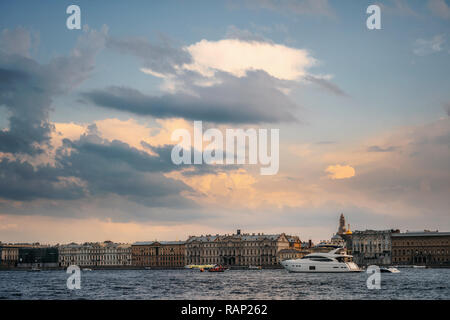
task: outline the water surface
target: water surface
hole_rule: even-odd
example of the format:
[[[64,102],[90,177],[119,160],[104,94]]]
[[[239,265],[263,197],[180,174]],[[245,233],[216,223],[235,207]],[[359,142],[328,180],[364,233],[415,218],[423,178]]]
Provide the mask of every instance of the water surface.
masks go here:
[[[70,275],[63,270],[34,272],[18,271],[0,271],[0,299],[246,299],[415,299],[450,299],[450,269],[402,269],[400,274],[382,274],[381,290],[368,290],[366,284],[368,275],[364,273],[321,274],[289,273],[285,270],[229,270],[223,273],[212,273],[189,270],[105,270],[81,271],[81,290],[68,290],[66,284],[67,279]]]

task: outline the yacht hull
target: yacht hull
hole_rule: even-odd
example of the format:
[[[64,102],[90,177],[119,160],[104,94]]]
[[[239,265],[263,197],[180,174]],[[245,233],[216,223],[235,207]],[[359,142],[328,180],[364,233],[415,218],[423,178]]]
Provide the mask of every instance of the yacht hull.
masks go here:
[[[282,266],[288,271],[294,273],[336,273],[357,272],[361,272],[361,270],[354,262],[341,263],[335,262],[337,263],[329,262],[324,263],[305,261],[300,259],[298,260],[289,260],[281,262]]]

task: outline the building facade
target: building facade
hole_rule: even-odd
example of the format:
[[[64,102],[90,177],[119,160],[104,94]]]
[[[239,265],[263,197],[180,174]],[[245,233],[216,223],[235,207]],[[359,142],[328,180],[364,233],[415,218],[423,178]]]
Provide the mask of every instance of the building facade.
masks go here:
[[[166,268],[178,268],[186,266],[186,256],[185,241],[155,241],[153,242],[137,242],[132,244],[132,265],[139,267]]]
[[[13,267],[17,266],[18,262],[19,252],[19,247],[18,247],[11,245],[2,245],[0,249],[0,265],[6,267]]]
[[[17,267],[20,268],[56,268],[59,266],[58,247],[23,247],[19,248],[18,253],[18,262]]]
[[[190,237],[186,242],[186,260],[187,264],[201,265],[202,264],[217,264],[229,266],[248,266],[252,265],[261,266],[274,266],[278,264],[279,260],[278,254],[281,250],[290,248],[290,243],[288,237],[284,234],[275,234],[271,235],[259,234],[242,234],[238,229],[236,234],[226,235],[209,235],[197,237]],[[291,241],[293,246],[297,241]]]
[[[7,267],[17,267],[21,261],[20,260],[20,251],[26,248],[45,248],[49,246],[42,246],[38,243],[20,243],[12,244],[0,243],[0,266]]]
[[[392,261],[392,247],[391,238],[392,234],[400,232],[398,230],[367,230],[363,231],[356,231],[352,233],[351,242],[352,243],[351,252],[354,258],[355,263],[359,265],[390,265]]]
[[[422,232],[411,232],[392,234],[392,263],[399,265],[418,265],[450,267],[450,232],[435,232],[426,231]]]
[[[279,251],[278,256],[278,260],[280,261],[292,259],[300,259],[312,252],[309,250],[293,249],[289,248],[291,249],[283,249]]]
[[[102,243],[90,243],[78,244],[74,243],[59,246],[59,266],[66,267],[70,265],[76,265],[82,267],[107,267],[130,266],[132,262],[131,245],[114,243],[110,241],[106,241]]]

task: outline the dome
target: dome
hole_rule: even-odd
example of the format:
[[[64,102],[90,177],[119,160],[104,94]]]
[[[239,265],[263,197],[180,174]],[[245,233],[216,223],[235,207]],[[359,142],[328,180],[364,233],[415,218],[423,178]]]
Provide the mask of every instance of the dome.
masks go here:
[[[346,232],[344,233],[347,235],[351,235],[352,233],[351,228],[350,230],[350,225],[348,225],[348,228]]]
[[[341,240],[342,239],[341,236],[340,236],[337,234],[336,234],[332,236],[331,240]]]

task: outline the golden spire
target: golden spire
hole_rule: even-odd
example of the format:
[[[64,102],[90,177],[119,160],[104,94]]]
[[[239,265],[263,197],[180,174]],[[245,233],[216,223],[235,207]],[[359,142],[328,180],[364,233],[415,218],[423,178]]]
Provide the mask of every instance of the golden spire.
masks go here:
[[[350,228],[350,224],[348,224],[348,228],[346,232],[344,233],[347,234],[352,234],[352,232]]]

